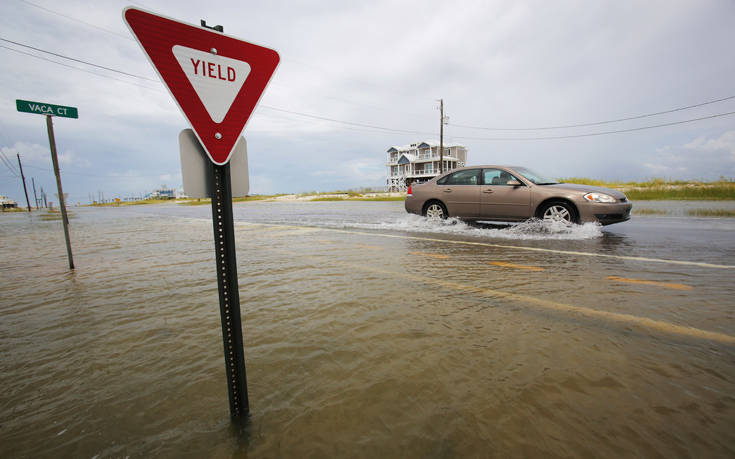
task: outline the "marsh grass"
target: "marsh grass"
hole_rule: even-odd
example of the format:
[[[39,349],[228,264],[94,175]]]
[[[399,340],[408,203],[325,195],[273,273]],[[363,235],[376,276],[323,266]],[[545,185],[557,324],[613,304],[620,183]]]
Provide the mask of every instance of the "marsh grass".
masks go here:
[[[615,181],[609,182],[581,177],[570,177],[560,181],[567,183],[574,183],[605,187],[619,190],[625,193],[629,199],[634,200],[735,200],[735,180],[723,178],[721,180],[710,182],[688,181],[677,181],[658,178],[642,182],[623,182]]]
[[[724,217],[735,218],[735,210],[723,209],[692,209],[687,211],[687,214],[691,216],[704,217]]]
[[[3,208],[0,212],[1,213],[13,213],[24,212],[28,212],[28,211],[27,207],[16,207],[14,208]]]
[[[633,208],[632,213],[635,215],[666,215],[670,213],[665,210],[658,209],[642,208]]]

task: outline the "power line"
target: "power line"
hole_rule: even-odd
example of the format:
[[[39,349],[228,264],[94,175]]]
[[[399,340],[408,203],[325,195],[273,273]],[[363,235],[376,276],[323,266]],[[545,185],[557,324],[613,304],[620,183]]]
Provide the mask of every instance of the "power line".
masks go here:
[[[436,135],[433,133],[411,130],[395,129],[386,127],[353,122],[346,121],[310,114],[288,110],[261,104],[260,107],[272,110],[296,115],[331,122],[348,125],[368,128],[398,133],[404,133],[426,135]]]
[[[56,53],[20,43],[0,37],[0,41],[4,41],[19,46],[65,59],[102,69],[121,74],[154,82],[159,82],[159,80],[143,76],[133,74],[113,68],[103,66],[78,59]]]
[[[473,140],[504,141],[543,140],[552,140],[596,136],[638,131],[687,123],[735,114],[735,112],[727,112],[693,119],[634,128],[583,134],[559,136],[527,137],[516,138],[512,137],[495,137],[491,138],[460,136],[451,136],[458,139]],[[387,127],[347,121],[294,111],[260,104],[260,107],[280,112],[346,125],[367,128],[389,132],[407,134],[434,135],[436,133],[412,130],[396,129]],[[0,37],[0,41],[4,41],[62,58],[125,75],[156,82],[159,81],[146,77],[133,74],[112,68],[101,66],[84,61],[8,40]],[[660,114],[673,112],[735,98],[735,96],[728,97],[657,113]],[[656,115],[648,114],[628,118],[633,119]],[[602,124],[607,122],[581,124],[577,126]],[[546,128],[533,128],[534,129],[552,129],[551,126]],[[523,130],[533,130],[530,128],[523,128]]]
[[[133,82],[113,77],[109,75],[100,74],[95,72],[70,65],[66,64],[46,58],[42,56],[39,56],[19,50],[2,45],[0,45],[0,48],[6,49],[14,52],[35,58],[41,60],[84,72],[104,78],[107,78],[124,83],[156,91],[163,92],[164,91]]]
[[[0,159],[3,163],[17,179],[19,176],[17,172],[13,166],[12,168],[12,164],[6,157],[4,152],[0,151]]]
[[[493,137],[489,138],[475,137],[453,136],[454,138],[468,140],[506,141],[544,140],[551,140],[575,138],[596,136],[621,133],[631,132],[683,124],[720,117],[729,116],[735,114],[735,111],[731,112],[716,114],[702,117],[679,121],[640,127],[634,128],[599,132],[573,135],[534,137],[522,137],[518,138],[514,137]]]
[[[390,132],[418,134],[425,135],[435,135],[432,133],[397,129],[339,120],[330,118],[282,109],[261,104],[260,107],[291,114],[332,122],[349,125],[381,130]],[[0,37],[0,41],[5,41],[16,45],[31,49],[65,59],[103,69],[113,72],[147,80],[156,82],[160,81],[133,74],[112,68],[101,66],[78,59],[73,58],[20,43]],[[39,56],[36,56],[18,51],[11,48],[3,47],[4,48],[34,57],[43,59]],[[66,66],[68,67],[83,71],[85,70],[70,66]],[[54,61],[45,59],[56,64],[65,65]],[[103,76],[103,75],[92,73],[98,76]]]
[[[26,0],[18,0],[21,2],[44,11],[58,16],[63,17],[69,20],[80,23],[85,25],[116,36],[130,40],[134,41],[130,36],[124,35],[108,29],[99,26],[65,14],[49,9]]]
[[[735,99],[735,95],[700,103],[658,112],[610,120],[586,123],[553,126],[537,127],[515,128],[502,128],[474,126],[451,123],[448,123],[455,127],[495,131],[520,131],[543,130],[549,130],[567,128],[584,127],[600,125],[632,120],[661,115],[695,108],[728,100]]]
[[[728,100],[735,99],[734,95],[696,104],[650,113],[603,121],[552,126],[499,128],[447,123],[455,127],[494,131],[523,131],[546,130],[594,126],[651,117],[695,108]],[[44,11],[97,29],[127,40],[135,41],[130,37],[65,14],[41,6],[27,0],[18,0],[21,2]],[[0,39],[14,44],[75,61],[107,70],[156,82],[157,80],[133,74],[68,57],[1,38]],[[366,106],[375,109],[386,110],[372,105],[331,97],[335,100],[347,103]],[[318,67],[291,59],[287,59],[302,66],[324,71]],[[423,134],[415,131],[394,130],[400,132]],[[323,120],[342,123],[342,121],[324,118]],[[626,132],[624,129],[610,133]],[[301,116],[311,116],[305,114],[295,113]],[[586,134],[579,137],[597,134]],[[378,129],[392,129],[378,127]],[[420,116],[415,114],[411,116]],[[317,119],[323,118],[315,117]]]
[[[39,9],[51,14],[59,16],[69,20],[83,24],[89,27],[91,27],[134,42],[133,38],[99,26],[82,20],[36,4],[26,0],[18,0],[21,2]],[[392,108],[381,107],[354,101],[328,96],[326,98],[349,104],[364,106],[373,109],[383,111],[389,111],[396,114],[396,110]],[[284,59],[305,67],[312,68],[319,71],[325,72],[325,70],[313,65],[304,63],[293,59]],[[419,117],[425,117],[425,115],[404,112],[403,114]],[[367,83],[358,80],[354,80],[363,83]],[[379,86],[371,83],[373,86],[378,87]],[[147,7],[143,8],[152,9]]]

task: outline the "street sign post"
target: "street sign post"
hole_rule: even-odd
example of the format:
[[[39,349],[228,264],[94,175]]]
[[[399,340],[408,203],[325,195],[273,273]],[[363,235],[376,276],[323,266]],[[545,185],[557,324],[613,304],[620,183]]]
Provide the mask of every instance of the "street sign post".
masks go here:
[[[278,64],[279,57],[276,51],[224,35],[220,26],[215,29],[207,28],[204,22],[198,27],[132,7],[123,9],[123,18],[129,28],[191,126],[198,142],[212,163],[210,187],[221,322],[231,418],[235,419],[248,418],[249,405],[243,349],[232,203],[231,168],[230,161],[241,133]]]
[[[60,175],[53,125],[52,117],[57,116],[71,118],[78,118],[78,111],[76,107],[63,106],[45,103],[21,100],[16,99],[16,107],[19,112],[25,112],[45,115],[52,160],[57,186],[61,213],[67,251],[68,260],[70,269],[74,269],[74,265],[69,233],[69,225],[64,196]]]

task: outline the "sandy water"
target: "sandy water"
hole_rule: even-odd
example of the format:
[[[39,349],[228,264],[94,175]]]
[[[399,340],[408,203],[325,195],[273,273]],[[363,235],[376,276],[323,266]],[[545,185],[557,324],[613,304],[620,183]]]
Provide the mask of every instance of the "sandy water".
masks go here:
[[[252,413],[251,423],[240,429],[229,421],[214,266],[212,230],[207,207],[157,206],[134,209],[73,209],[72,238],[77,270],[68,272],[60,222],[27,215],[3,215],[0,265],[3,282],[0,313],[0,457],[624,457],[732,457],[735,453],[735,320],[731,229],[720,220],[688,220],[701,239],[664,230],[653,217],[610,228],[474,228],[451,223],[439,226],[404,215],[399,203],[236,204],[238,259],[246,360]],[[713,263],[723,268],[665,263],[671,259]],[[610,276],[660,283],[644,284],[609,280]],[[631,256],[665,260],[650,262],[616,257]],[[602,258],[574,253],[603,253],[614,257]]]

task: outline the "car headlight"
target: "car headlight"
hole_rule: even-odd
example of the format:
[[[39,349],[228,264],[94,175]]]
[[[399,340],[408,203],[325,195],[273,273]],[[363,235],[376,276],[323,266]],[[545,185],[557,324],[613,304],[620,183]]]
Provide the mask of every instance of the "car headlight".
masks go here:
[[[608,203],[612,203],[617,202],[615,198],[609,195],[601,193],[591,192],[593,193],[588,193],[584,195],[584,199],[591,202]]]

